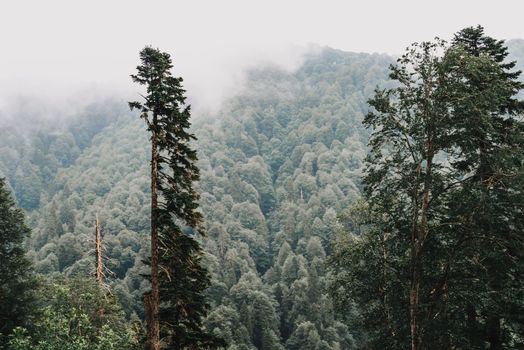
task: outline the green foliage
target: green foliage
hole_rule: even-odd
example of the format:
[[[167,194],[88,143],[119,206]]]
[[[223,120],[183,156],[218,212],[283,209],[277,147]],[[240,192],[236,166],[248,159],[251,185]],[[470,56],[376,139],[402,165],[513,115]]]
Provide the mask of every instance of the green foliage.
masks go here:
[[[195,188],[200,195],[199,205],[206,224],[207,237],[193,236],[204,250],[200,263],[208,268],[212,282],[206,294],[211,307],[203,323],[211,333],[227,340],[229,349],[256,350],[255,345],[280,348],[307,346],[301,339],[307,337],[320,348],[351,349],[378,338],[384,319],[381,306],[373,296],[382,291],[381,237],[368,235],[365,241],[348,235],[343,242],[331,243],[340,225],[361,235],[374,228],[368,223],[375,219],[363,201],[344,219],[336,216],[361,196],[363,168],[369,133],[361,124],[368,110],[367,102],[376,86],[395,87],[387,79],[387,67],[394,60],[387,55],[350,54],[327,48],[305,57],[304,65],[291,73],[269,66],[251,71],[241,92],[227,101],[219,112],[208,116],[195,116],[190,133],[199,137],[189,144],[199,151],[200,180]],[[34,118],[19,128],[0,130],[0,172],[5,175],[18,200],[29,213],[28,223],[34,233],[26,242],[37,272],[47,275],[87,276],[95,271],[90,249],[95,213],[99,214],[106,251],[105,264],[116,274],[106,279],[128,318],[143,318],[142,297],[149,287],[146,279],[149,225],[149,153],[148,136],[141,121],[127,111],[120,101],[103,101],[67,118],[61,127]],[[495,266],[499,276],[509,274],[497,295],[504,298],[494,303],[491,298],[474,299],[474,289],[487,289],[486,278],[477,279],[457,273],[474,265],[478,271],[486,271],[488,265],[478,264],[474,248],[454,271],[456,283],[473,284],[469,294],[455,294],[457,300],[473,300],[482,307],[477,309],[479,332],[485,332],[485,314],[506,305],[511,309],[520,300],[518,270],[506,261],[489,263],[490,272]],[[396,301],[404,297],[397,268],[406,262],[406,251],[389,240],[400,255],[389,255],[390,263],[385,275],[391,282],[387,290]],[[466,213],[471,203],[479,203],[477,187],[454,198],[455,210]],[[345,255],[336,278],[324,268],[324,259],[343,246]],[[512,59],[522,58],[522,42],[509,43]],[[334,306],[326,288],[334,279],[338,293],[334,301],[345,301]],[[362,309],[346,288],[354,284],[365,305]],[[406,304],[398,303],[394,313],[408,318]],[[495,257],[507,246],[489,243]],[[518,192],[504,200],[518,205],[521,201]],[[12,116],[21,121],[36,113],[27,112]],[[485,216],[491,205],[475,211],[477,217]],[[409,336],[404,329],[397,338],[404,342]],[[264,333],[252,325],[257,324],[270,326]],[[491,158],[511,160],[496,153]],[[63,150],[57,145],[67,145],[72,148]],[[181,225],[183,233],[192,232]],[[478,60],[478,69],[486,63]]]
[[[522,103],[513,97],[524,86],[516,80],[520,72],[510,71],[516,64],[503,62],[507,52],[502,42],[483,36],[482,27],[466,29],[458,33],[452,46],[440,41],[415,45],[391,69],[391,77],[398,82],[396,87],[377,91],[370,104],[375,109],[365,118],[365,124],[374,130],[370,140],[371,151],[367,163],[365,177],[367,205],[347,216],[347,227],[361,235],[350,234],[339,245],[332,265],[338,276],[332,288],[337,301],[349,311],[356,309],[364,326],[364,347],[400,349],[409,348],[496,348],[520,346],[522,337],[519,312],[521,304],[510,300],[509,295],[517,296],[524,286],[519,285],[523,271],[520,255],[523,219],[518,199],[522,194],[521,162],[523,149],[521,113]]]
[[[9,338],[9,349],[16,350],[42,350],[46,349],[67,350],[86,350],[135,349],[139,348],[137,329],[132,327],[125,319],[124,314],[113,297],[102,290],[92,281],[81,279],[62,279],[43,283],[40,287],[38,298],[39,302],[38,315],[32,325],[26,329],[18,327]]]
[[[524,110],[524,103],[515,97],[524,88],[524,84],[518,79],[521,72],[514,70],[516,62],[507,60],[508,51],[503,42],[484,35],[483,28],[479,26],[475,28],[467,28],[456,34],[454,41],[455,45],[460,45],[471,55],[479,58],[486,56],[493,60],[500,69],[495,77],[479,74],[479,68],[470,73],[469,78],[478,85],[476,95],[488,95],[491,89],[480,83],[480,78],[487,76],[491,85],[498,79],[502,80],[502,86],[492,98],[494,102],[494,109],[477,112],[481,117],[474,119],[469,115],[461,112],[461,116],[474,121],[473,135],[477,150],[472,181],[468,182],[454,199],[452,209],[455,215],[465,216],[464,211],[473,211],[477,218],[465,222],[462,235],[466,237],[476,237],[467,251],[469,259],[462,263],[461,268],[480,278],[472,286],[462,287],[465,292],[460,294],[458,302],[468,315],[466,337],[477,338],[468,343],[479,347],[480,339],[490,344],[491,348],[514,347],[524,346],[521,315],[524,310],[519,296],[524,287],[520,282],[524,273],[524,267],[521,253],[522,243],[521,237],[524,220],[519,202],[523,194],[522,161],[523,143],[522,134],[524,127],[521,117]],[[480,258],[482,262],[471,264],[472,258]]]
[[[151,224],[154,231],[152,246],[158,245],[158,261],[152,258],[152,268],[159,272],[156,276],[152,273],[151,280],[153,286],[157,277],[160,283],[159,294],[161,332],[163,337],[161,342],[170,348],[178,349],[201,348],[215,348],[223,344],[222,340],[215,337],[207,332],[202,325],[203,318],[207,315],[208,306],[204,292],[211,283],[207,271],[201,262],[202,252],[199,242],[192,237],[193,230],[202,235],[204,231],[202,214],[198,210],[199,195],[194,188],[194,182],[199,180],[200,174],[196,164],[197,158],[196,151],[191,148],[190,141],[197,139],[188,131],[190,124],[190,107],[185,104],[185,92],[182,88],[182,79],[173,77],[171,73],[172,66],[170,56],[147,46],[140,53],[141,65],[137,67],[138,74],[131,76],[133,81],[146,86],[147,90],[144,102],[129,102],[130,109],[139,109],[148,127],[153,145],[152,173],[155,189],[152,207],[152,217]],[[157,204],[156,190],[159,194],[159,199]]]
[[[29,228],[25,225],[23,212],[17,208],[5,184],[5,179],[0,178],[0,300],[0,348],[2,347],[4,337],[12,332],[15,327],[30,324],[34,299],[33,290],[37,286],[31,270],[31,264],[26,256],[23,241],[30,233]]]
[[[45,108],[35,108],[29,100],[13,115],[7,115],[17,122],[1,124],[0,129],[1,136],[0,143],[0,173],[7,178],[13,189],[18,205],[24,210],[33,210],[39,208],[42,195],[45,191],[53,195],[62,183],[53,181],[60,169],[72,166],[83,150],[90,145],[93,137],[111,123],[119,120],[124,106],[119,107],[112,103],[97,104],[88,106],[80,113],[70,115],[63,120],[58,120],[54,113],[64,114],[64,111],[47,111],[48,115],[44,114]]]
[[[361,169],[366,154],[365,145],[368,133],[360,124],[367,110],[365,99],[372,94],[374,86],[384,81],[391,58],[385,55],[352,54],[329,49],[306,58],[304,65],[293,73],[270,67],[250,71],[243,93],[225,102],[221,111],[214,115],[197,117],[191,130],[199,138],[191,144],[199,151],[201,179],[196,188],[201,195],[199,204],[206,223],[207,238],[194,236],[206,251],[201,262],[210,269],[211,285],[207,292],[211,308],[205,323],[213,333],[228,339],[230,349],[255,349],[254,341],[278,348],[283,346],[301,322],[309,321],[314,324],[320,337],[334,349],[348,348],[347,338],[356,331],[342,328],[336,319],[325,289],[328,278],[322,269],[323,255],[330,255],[336,214],[359,196]],[[28,244],[38,272],[52,275],[60,273],[70,276],[91,274],[95,270],[88,246],[93,235],[94,215],[98,213],[107,250],[106,265],[117,275],[107,280],[122,304],[127,317],[143,317],[142,295],[150,288],[142,276],[149,272],[143,261],[148,257],[149,209],[149,153],[148,138],[141,122],[114,102],[109,101],[80,112],[66,125],[81,152],[70,166],[54,168],[45,147],[41,165],[48,165],[50,179],[47,193],[40,196],[41,205],[30,214],[30,224],[34,231]],[[236,320],[253,320],[256,314],[265,316],[258,323],[272,325],[270,332],[255,334],[255,328],[240,328]],[[9,168],[13,163],[3,160],[11,151],[21,149],[17,145],[22,138],[4,139],[9,152],[0,151],[0,169]],[[232,291],[241,287],[259,295],[251,303],[243,305],[233,298]],[[227,323],[212,322],[223,304],[228,307],[227,319],[233,324],[230,337]],[[240,282],[245,275],[256,276],[260,282],[249,286]],[[35,150],[34,135],[30,134],[25,148],[29,154]],[[282,271],[289,254],[297,270]],[[53,129],[41,126],[42,138]],[[34,183],[34,188],[39,191],[43,186]],[[311,285],[312,293],[303,293]],[[70,245],[71,252],[61,249]]]

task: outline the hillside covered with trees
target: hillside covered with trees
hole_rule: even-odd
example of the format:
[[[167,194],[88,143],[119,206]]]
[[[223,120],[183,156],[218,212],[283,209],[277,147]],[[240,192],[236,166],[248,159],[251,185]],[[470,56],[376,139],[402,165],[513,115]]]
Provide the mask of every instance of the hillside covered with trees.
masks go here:
[[[206,236],[197,239],[205,252],[202,263],[209,271],[211,284],[205,293],[210,307],[203,324],[210,333],[225,341],[229,350],[322,350],[404,348],[409,340],[409,322],[390,338],[380,336],[380,300],[365,294],[386,289],[400,320],[409,310],[401,296],[395,296],[404,280],[394,274],[407,269],[406,247],[392,240],[389,252],[400,258],[392,262],[387,286],[379,285],[380,259],[376,256],[382,235],[370,236],[369,242],[355,242],[353,235],[362,236],[374,231],[362,222],[387,212],[390,221],[380,223],[389,229],[410,226],[404,219],[409,209],[385,196],[362,195],[373,181],[367,161],[369,136],[380,123],[367,120],[367,127],[363,123],[370,109],[368,99],[376,110],[388,113],[375,94],[376,87],[395,89],[399,84],[388,77],[396,58],[380,54],[348,53],[325,47],[318,53],[308,55],[300,68],[291,72],[270,65],[251,70],[241,93],[227,100],[216,114],[193,116],[191,130],[198,139],[191,144],[197,152],[200,181],[196,183]],[[29,316],[41,320],[38,324],[22,324],[10,338],[13,349],[31,349],[30,343],[51,341],[44,336],[51,333],[63,341],[35,349],[58,349],[75,334],[75,345],[63,349],[133,349],[143,340],[143,294],[149,290],[147,261],[150,250],[150,142],[144,122],[122,101],[100,101],[56,123],[52,117],[41,118],[32,111],[17,110],[0,129],[0,177],[6,177],[6,188],[24,211],[30,232],[25,239],[26,256],[33,264],[38,315]],[[100,296],[94,280],[95,265],[94,240],[96,214],[99,218],[102,235],[105,282],[112,296]],[[432,192],[447,187],[455,177],[468,177],[472,166],[460,164],[452,175],[442,170]],[[474,203],[479,197],[469,192],[449,198],[434,211],[440,214],[454,203]],[[517,61],[517,68],[524,67],[524,41],[509,41],[510,58]],[[450,144],[434,154],[443,170],[454,159],[447,157],[458,144]],[[453,225],[431,249],[441,253],[452,240]],[[461,263],[467,269],[482,268],[472,263],[478,257],[472,249]],[[509,334],[522,336],[522,320],[515,316]],[[375,186],[391,190],[402,188],[394,177]],[[81,337],[74,329],[63,331],[68,319],[87,329]],[[508,262],[502,274],[516,280],[521,275]],[[484,306],[476,311],[492,316],[491,304],[477,301]],[[465,345],[458,340],[454,348],[483,348],[481,343]],[[469,209],[458,205],[452,209],[462,218]],[[523,290],[516,287],[508,298],[521,298]],[[383,206],[382,211],[367,211],[372,205]],[[522,339],[514,339],[506,344],[522,345]],[[443,261],[432,261],[436,273]],[[383,140],[399,136],[384,132]],[[484,326],[480,320],[476,331],[483,332]],[[397,144],[382,145],[391,151]],[[358,303],[369,303],[369,309],[362,308]],[[361,282],[366,273],[370,283]],[[449,298],[464,298],[452,293]],[[397,168],[407,168],[408,161]]]

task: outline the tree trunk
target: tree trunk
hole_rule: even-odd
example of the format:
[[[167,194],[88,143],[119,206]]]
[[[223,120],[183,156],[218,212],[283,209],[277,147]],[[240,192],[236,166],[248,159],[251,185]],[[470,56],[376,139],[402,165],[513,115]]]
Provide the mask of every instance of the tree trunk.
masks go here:
[[[158,199],[157,189],[158,179],[158,151],[156,131],[157,123],[156,116],[153,116],[152,138],[151,181],[151,292],[143,296],[146,316],[147,332],[147,350],[160,350],[159,307],[159,276],[158,272],[159,266],[158,241],[157,219]]]
[[[490,317],[487,322],[487,327],[488,327],[487,331],[488,341],[490,344],[489,350],[501,350],[503,349],[502,345],[501,336],[501,326],[499,317],[495,316],[494,317]]]
[[[103,286],[103,277],[102,262],[101,241],[100,229],[98,215],[97,213],[96,216],[95,230],[96,256],[96,280],[97,284],[101,287]]]
[[[422,328],[420,324],[422,317],[419,309],[420,299],[420,287],[422,276],[422,267],[421,256],[424,243],[429,233],[428,222],[428,215],[430,199],[430,190],[433,155],[433,145],[430,137],[427,144],[427,151],[426,168],[424,182],[420,219],[420,225],[415,238],[412,244],[411,255],[411,273],[410,296],[410,316],[411,350],[419,350],[424,348],[422,342]]]
[[[419,305],[420,283],[420,268],[419,263],[414,263],[412,267],[412,279],[410,287],[410,320],[411,342],[411,349],[416,350],[420,349],[420,345],[421,341],[420,336],[419,315],[419,311],[418,309]]]

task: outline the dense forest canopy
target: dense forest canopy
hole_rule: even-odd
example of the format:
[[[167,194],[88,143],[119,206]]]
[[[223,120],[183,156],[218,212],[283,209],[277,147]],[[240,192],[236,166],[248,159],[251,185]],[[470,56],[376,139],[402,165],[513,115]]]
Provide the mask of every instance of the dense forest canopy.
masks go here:
[[[388,76],[393,57],[380,54],[348,53],[325,47],[321,52],[308,55],[300,68],[291,72],[270,66],[251,70],[241,93],[225,101],[220,111],[214,114],[194,116],[192,130],[197,138],[193,145],[198,152],[200,207],[207,235],[198,239],[205,251],[204,262],[210,273],[211,285],[206,293],[211,307],[204,323],[208,330],[228,343],[228,349],[291,349],[349,349],[361,347],[369,335],[359,324],[360,313],[350,306],[338,313],[329,290],[335,274],[325,266],[334,251],[337,233],[357,227],[347,209],[359,201],[363,188],[362,179],[370,131],[362,124],[376,87],[386,88],[395,86]],[[88,328],[97,322],[106,326],[105,332],[93,333],[89,341],[96,345],[113,339],[122,349],[134,346],[141,333],[136,326],[144,316],[141,296],[150,288],[146,281],[150,223],[149,140],[143,122],[127,109],[126,102],[112,100],[94,104],[56,124],[45,118],[25,121],[24,111],[12,117],[21,123],[0,125],[0,176],[5,177],[18,206],[27,212],[26,222],[33,232],[26,240],[27,255],[34,265],[34,272],[50,279],[39,290],[49,290],[47,305],[59,303],[57,294],[66,295],[65,300],[81,309],[86,306],[74,299],[74,289],[80,285],[89,294],[99,293],[87,281],[95,272],[94,239],[95,214],[99,216],[103,240],[106,281],[114,296],[104,308],[111,309],[111,316],[101,321],[94,317],[79,322]],[[517,68],[524,67],[524,40],[507,42],[511,59],[517,60]],[[42,307],[45,317],[53,322],[71,317],[63,305],[54,309]],[[17,339],[31,341],[20,333]],[[106,328],[122,331],[116,335]]]

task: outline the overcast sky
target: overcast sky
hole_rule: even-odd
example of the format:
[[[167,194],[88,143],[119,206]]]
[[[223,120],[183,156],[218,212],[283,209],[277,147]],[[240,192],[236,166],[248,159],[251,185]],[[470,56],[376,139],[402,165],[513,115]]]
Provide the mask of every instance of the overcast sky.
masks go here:
[[[301,52],[311,44],[325,45],[348,51],[399,53],[411,42],[431,39],[435,36],[450,38],[453,33],[466,26],[482,24],[488,34],[501,39],[524,38],[524,0],[431,0],[336,1],[280,0],[211,0],[207,1],[107,0],[0,0],[0,104],[20,95],[37,95],[53,100],[59,100],[74,95],[77,99],[87,91],[96,91],[98,95],[114,93],[127,94],[135,88],[129,78],[138,62],[138,51],[148,43],[172,54],[177,75],[183,75],[188,92],[197,104],[216,104],[231,88],[240,77],[243,69],[265,62],[274,62],[290,69],[299,65]]]

